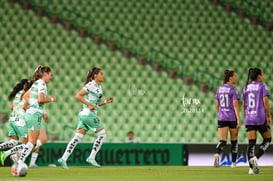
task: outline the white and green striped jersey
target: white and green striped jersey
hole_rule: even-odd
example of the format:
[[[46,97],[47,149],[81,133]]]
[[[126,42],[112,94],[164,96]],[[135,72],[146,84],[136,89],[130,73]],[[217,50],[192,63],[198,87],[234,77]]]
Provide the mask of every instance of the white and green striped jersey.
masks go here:
[[[21,96],[23,91],[22,90],[18,92],[16,93],[18,94],[16,94],[12,103],[13,107],[13,109],[10,116],[13,117],[15,117],[16,113],[16,112],[18,109],[18,108],[20,101]]]
[[[98,109],[100,100],[102,96],[103,93],[102,88],[102,87],[93,80],[91,81],[84,86],[83,89],[86,93],[84,97],[84,99],[88,101],[88,102],[96,107],[96,110],[94,112],[97,114]],[[83,106],[83,110],[89,110],[89,109],[84,103]]]
[[[44,104],[39,104],[38,101],[38,96],[40,93],[44,94],[45,98],[47,95],[47,87],[45,82],[41,79],[35,81],[29,90],[30,92],[29,104],[28,106],[27,113],[33,114],[37,112],[43,113],[44,111]]]
[[[25,117],[24,116],[25,111],[23,110],[23,106],[25,101],[26,100],[22,99],[21,98],[23,91],[24,90],[22,90],[18,92],[15,97],[14,102],[13,100],[14,110],[13,108],[16,117],[21,118]]]

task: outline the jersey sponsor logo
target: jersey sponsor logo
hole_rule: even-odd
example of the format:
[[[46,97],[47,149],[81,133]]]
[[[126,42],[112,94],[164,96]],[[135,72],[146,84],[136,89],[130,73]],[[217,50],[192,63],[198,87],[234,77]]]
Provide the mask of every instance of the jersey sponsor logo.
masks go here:
[[[229,112],[231,110],[227,108],[222,108],[221,111],[224,112]]]
[[[248,111],[247,114],[250,115],[257,114],[257,111]]]
[[[252,91],[258,91],[259,89],[259,84],[249,84],[247,87],[247,91],[246,89],[247,92]]]
[[[219,93],[229,93],[231,88],[225,87],[220,87],[219,89]]]

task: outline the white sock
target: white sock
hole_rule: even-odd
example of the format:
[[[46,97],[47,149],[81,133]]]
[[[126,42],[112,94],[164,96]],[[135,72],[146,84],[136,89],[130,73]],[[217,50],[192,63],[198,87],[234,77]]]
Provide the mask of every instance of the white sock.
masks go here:
[[[18,143],[18,141],[13,139],[10,140],[0,144],[0,150],[8,148],[11,148],[17,145]]]
[[[77,144],[79,143],[84,135],[80,133],[75,133],[74,137],[71,140],[67,146],[65,151],[62,157],[63,160],[66,161],[67,161],[68,158],[72,153]]]
[[[29,142],[24,146],[24,147],[22,151],[18,162],[22,163],[21,162],[21,161],[24,162],[25,162],[25,160],[29,155],[31,152],[33,148],[33,144]]]
[[[5,152],[6,156],[8,156],[12,154],[14,154],[18,151],[23,150],[24,144],[20,144],[22,145],[18,145],[6,151]]]
[[[98,133],[98,137],[97,138],[93,144],[93,148],[89,156],[90,159],[95,159],[96,155],[100,149],[102,144],[103,144],[104,140],[105,140],[106,136],[105,130],[104,129],[102,130]]]
[[[40,140],[38,139],[36,143],[35,149],[40,147],[41,145],[42,147],[42,144]]]
[[[38,153],[32,152],[30,164],[28,165],[35,165],[36,161],[38,157]]]

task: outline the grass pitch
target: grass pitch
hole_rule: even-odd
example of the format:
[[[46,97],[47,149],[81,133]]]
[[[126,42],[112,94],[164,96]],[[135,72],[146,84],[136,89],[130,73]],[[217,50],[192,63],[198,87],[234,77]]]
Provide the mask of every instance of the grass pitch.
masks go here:
[[[208,167],[200,167],[178,166],[106,166],[100,168],[90,167],[70,167],[69,170],[65,170],[60,167],[52,168],[47,167],[33,168],[29,168],[27,177],[13,177],[10,171],[10,167],[0,167],[0,181],[71,181],[116,181],[116,180],[120,181],[124,180],[135,181],[158,181],[163,180],[170,181],[174,180],[197,181],[238,181],[273,181],[273,167],[260,167],[262,174],[254,175],[248,175],[248,167],[241,167],[237,168],[223,167],[218,168]]]

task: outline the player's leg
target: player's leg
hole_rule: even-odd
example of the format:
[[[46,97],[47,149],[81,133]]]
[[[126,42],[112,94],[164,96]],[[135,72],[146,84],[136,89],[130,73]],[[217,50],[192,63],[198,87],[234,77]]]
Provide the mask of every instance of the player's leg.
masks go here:
[[[102,144],[103,144],[106,137],[106,134],[105,129],[103,129],[98,132],[97,133],[98,137],[97,138],[93,144],[93,147],[91,152],[89,156],[86,160],[86,161],[94,166],[99,167],[101,166],[96,162],[95,158],[97,153],[98,153],[100,149]]]
[[[232,162],[231,168],[232,166],[233,168],[236,167],[236,161],[238,153],[238,135],[239,129],[235,127],[238,125],[231,125],[230,131],[231,145]]]
[[[10,140],[2,143],[0,145],[0,150],[1,150],[14,147],[15,146],[18,144],[19,136],[18,138],[17,132],[15,128],[16,128],[15,121],[13,121],[10,119],[8,123],[8,127],[9,131],[8,130],[8,135],[10,138]]]
[[[4,149],[14,147],[12,148],[16,147],[16,146],[18,143],[18,137],[16,136],[10,136],[11,140],[10,138],[10,141],[5,142],[0,145],[4,146],[2,148]],[[5,160],[9,155],[5,153],[8,151],[0,151],[0,159],[1,165],[4,165]]]
[[[25,145],[28,141],[27,137],[21,139],[22,143],[21,145],[18,145],[9,150],[5,152],[7,156],[8,155],[9,156],[10,154],[10,157],[14,163],[18,163],[18,162],[21,152],[23,149]]]
[[[36,164],[36,159],[37,161],[39,151],[41,146],[47,142],[47,136],[45,128],[43,124],[43,120],[42,122],[41,127],[39,134],[38,141],[37,139],[36,145],[33,151],[32,152],[31,158],[30,162],[29,167],[35,167],[33,168],[39,167]]]
[[[3,149],[15,147],[18,143],[19,138],[18,135],[18,130],[16,128],[15,121],[9,121],[9,129],[8,136],[11,138],[10,141],[5,142],[1,144]],[[0,151],[0,161],[3,166],[4,164],[4,162],[8,155],[7,155],[5,151]]]
[[[263,141],[259,148],[259,150],[257,154],[255,156],[254,153],[251,153],[249,157],[249,161],[251,166],[252,166],[252,170],[254,174],[258,174],[260,173],[258,165],[258,160],[265,152],[269,146],[271,141],[271,136],[270,127],[266,126],[259,126],[259,128],[258,129],[261,134],[263,138]],[[255,138],[255,142],[256,144],[256,140]],[[253,149],[254,151],[254,148]]]
[[[10,156],[10,158],[14,161],[12,162],[17,162],[19,158],[20,152],[23,148],[23,147],[27,142],[27,127],[25,126],[17,126],[15,124],[13,128],[16,135],[17,135],[16,137],[17,139],[20,138],[22,142],[22,144],[20,145],[18,145],[4,152],[6,157]]]
[[[255,130],[253,126],[246,126],[247,130],[248,143],[247,154],[249,162],[249,174],[254,174],[258,172],[257,163],[257,158],[255,156],[255,148],[257,136],[256,133],[256,128]]]
[[[39,131],[35,130],[29,130],[28,133],[28,142],[23,146],[23,150],[21,152],[20,157],[18,162],[20,163],[24,163],[26,159],[29,155],[31,152],[33,148],[35,143],[36,143],[39,133]]]
[[[25,115],[25,119],[27,123],[28,135],[28,141],[25,145],[20,155],[20,157],[18,163],[19,165],[25,162],[25,159],[28,157],[37,141],[39,134],[41,124],[41,120],[42,116],[40,113],[30,114],[26,113]]]
[[[16,136],[10,136],[10,140],[8,141],[6,141],[0,144],[0,150],[1,150],[14,147],[15,146],[18,144],[18,137]]]
[[[96,167],[100,167],[100,165],[96,162],[95,158],[105,140],[106,136],[106,134],[105,130],[98,117],[96,116],[92,118],[94,119],[90,119],[88,123],[90,124],[88,125],[98,131],[95,131],[96,135],[97,133],[97,138],[93,144],[93,147],[89,156],[86,160],[89,163]]]
[[[0,150],[1,150],[14,147],[15,146],[19,143],[18,142],[19,139],[15,128],[16,128],[15,122],[15,118],[13,117],[9,119],[8,126],[8,135],[10,138],[10,140],[2,143],[0,145]]]
[[[216,147],[216,153],[214,155],[214,167],[219,167],[219,158],[221,153],[227,142],[228,128],[227,126],[223,127],[218,127],[218,131],[219,141]]]
[[[257,159],[258,159],[263,155],[270,145],[271,140],[272,138],[271,139],[271,134],[270,127],[266,126],[264,127],[267,127],[263,129],[267,129],[265,131],[261,130],[259,130],[263,138],[263,142],[260,144],[259,149],[256,155]]]
[[[84,129],[80,127],[85,127],[84,124],[83,125],[81,121],[79,121],[77,130],[76,131],[74,136],[70,141],[67,146],[65,151],[61,158],[58,159],[59,164],[63,167],[61,168],[68,169],[67,164],[66,162],[68,158],[72,153],[77,144],[81,141],[82,137],[86,134],[87,131]],[[88,131],[88,128],[87,129]]]

